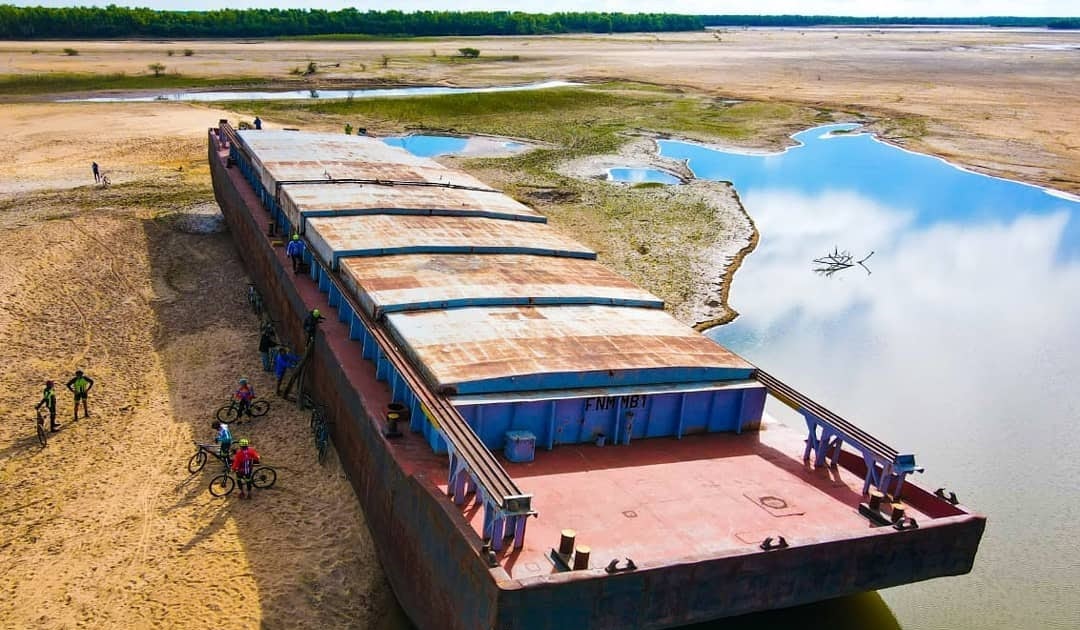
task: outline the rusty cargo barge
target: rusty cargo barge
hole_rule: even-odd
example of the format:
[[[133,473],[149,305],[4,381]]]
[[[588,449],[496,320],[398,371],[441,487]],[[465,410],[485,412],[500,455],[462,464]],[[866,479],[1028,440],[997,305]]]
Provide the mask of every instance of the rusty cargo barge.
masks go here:
[[[905,479],[917,470],[912,456],[892,448],[664,313],[662,301],[601,266],[591,250],[549,228],[543,216],[467,175],[364,137],[284,131],[236,131],[223,120],[208,136],[213,189],[244,262],[287,339],[302,340],[301,317],[314,307],[326,315],[305,372],[305,389],[330,410],[334,444],[364,509],[383,569],[406,614],[421,628],[495,629],[664,628],[783,607],[970,571],[985,524],[985,517]],[[797,410],[807,422],[805,433],[761,420],[769,394]],[[279,239],[300,233],[310,271],[294,275]],[[403,420],[401,436],[388,436],[387,410],[392,404]]]

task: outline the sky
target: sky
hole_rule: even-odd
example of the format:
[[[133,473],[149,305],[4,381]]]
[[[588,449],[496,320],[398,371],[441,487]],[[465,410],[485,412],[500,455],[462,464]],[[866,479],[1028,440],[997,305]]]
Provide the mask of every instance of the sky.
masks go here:
[[[366,2],[348,0],[102,0],[85,2],[66,0],[0,0],[0,4],[58,7],[75,6],[104,6],[110,4],[166,10],[204,10],[228,8],[315,8],[331,10],[354,7],[360,10],[386,10],[395,9],[407,12],[422,10],[514,10],[539,13],[564,11],[657,12],[674,12],[688,14],[777,14],[930,17],[1013,16],[1035,16],[1080,17],[1080,0],[878,0],[871,2],[864,0],[682,0],[675,6],[668,0],[373,0]]]

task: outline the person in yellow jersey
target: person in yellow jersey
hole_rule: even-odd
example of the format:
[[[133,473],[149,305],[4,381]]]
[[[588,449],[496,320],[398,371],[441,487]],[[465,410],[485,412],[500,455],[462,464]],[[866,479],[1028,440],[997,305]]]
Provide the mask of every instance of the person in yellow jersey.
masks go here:
[[[54,389],[54,382],[48,379],[45,383],[42,400],[35,406],[35,410],[40,410],[43,406],[50,413],[50,431],[55,432],[62,426],[56,422],[56,395]]]
[[[95,382],[91,378],[85,375],[82,370],[77,370],[74,377],[66,383],[66,387],[74,394],[74,420],[78,420],[78,406],[81,399],[84,411],[84,417],[89,418],[90,416],[88,409],[88,393],[92,388]]]

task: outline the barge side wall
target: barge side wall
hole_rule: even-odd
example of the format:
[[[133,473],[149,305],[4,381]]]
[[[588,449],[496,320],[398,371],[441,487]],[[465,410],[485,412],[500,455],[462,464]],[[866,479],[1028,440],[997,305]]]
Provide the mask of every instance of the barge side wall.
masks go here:
[[[451,514],[452,504],[436,492],[432,483],[406,472],[388,450],[385,440],[364,408],[342,365],[348,358],[333,355],[323,335],[318,336],[311,366],[309,392],[329,409],[333,442],[347,475],[361,503],[381,566],[401,604],[417,627],[469,630],[493,627],[497,594],[495,582],[468,542],[477,536],[459,514]],[[245,266],[278,321],[279,332],[292,341],[304,339],[300,324],[306,307],[293,281],[291,269],[287,271],[262,235],[262,228],[253,215],[262,211],[253,192],[237,184],[216,153],[212,136],[208,147],[215,195]]]

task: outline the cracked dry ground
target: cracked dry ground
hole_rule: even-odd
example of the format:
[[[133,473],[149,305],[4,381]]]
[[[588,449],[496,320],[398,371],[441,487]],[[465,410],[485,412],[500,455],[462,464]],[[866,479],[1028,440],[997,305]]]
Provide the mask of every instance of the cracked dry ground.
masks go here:
[[[210,441],[212,413],[226,398],[238,374],[250,375],[258,392],[272,392],[272,379],[261,371],[256,349],[257,319],[245,308],[246,277],[228,233],[187,234],[172,207],[142,207],[139,202],[96,207],[92,197],[125,193],[82,186],[61,192],[0,193],[0,366],[0,627],[173,627],[202,622],[229,628],[401,627],[401,615],[381,573],[357,501],[335,458],[319,466],[303,414],[276,399],[268,415],[236,429],[236,436],[251,438],[266,462],[278,468],[278,484],[249,501],[213,498],[206,489],[217,462],[193,476],[185,468],[195,440]],[[33,434],[33,409],[46,379],[58,381],[58,419],[64,425],[43,450]],[[61,387],[79,367],[96,380],[90,399],[91,418],[72,422],[72,397]],[[77,211],[59,201],[67,197],[82,198]],[[90,162],[78,155],[79,171]]]

